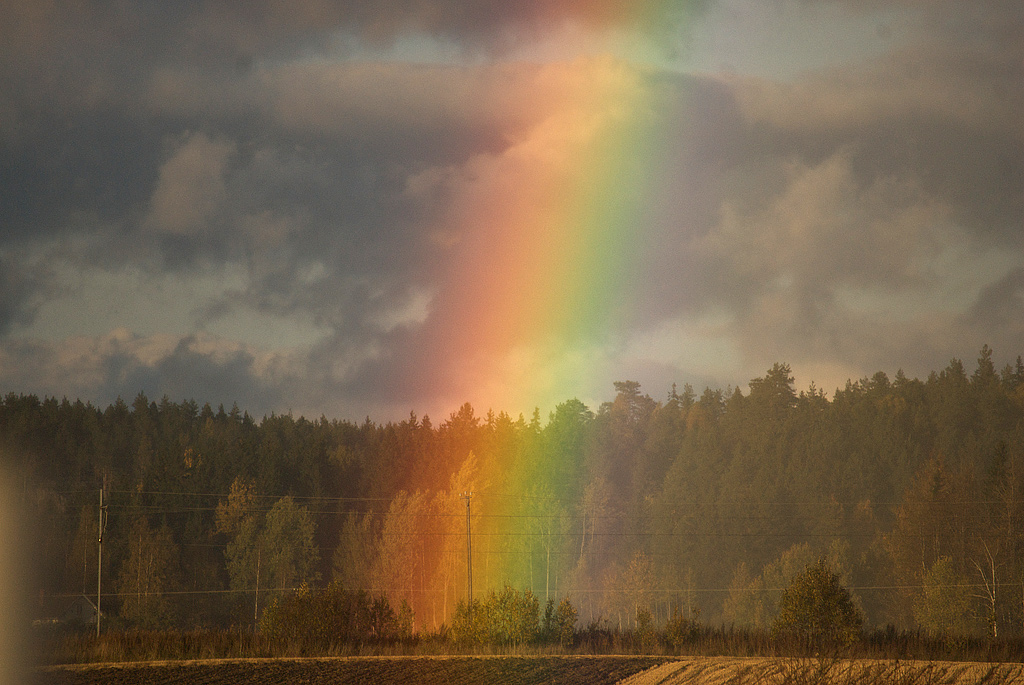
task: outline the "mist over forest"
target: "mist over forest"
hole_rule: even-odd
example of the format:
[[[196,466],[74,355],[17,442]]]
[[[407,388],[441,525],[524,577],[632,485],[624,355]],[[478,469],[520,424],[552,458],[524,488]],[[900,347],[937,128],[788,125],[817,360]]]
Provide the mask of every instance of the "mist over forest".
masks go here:
[[[257,420],[241,408],[143,396],[101,407],[75,400],[10,393],[0,401],[0,456],[36,526],[32,596],[33,618],[56,617],[76,596],[96,594],[99,490],[108,509],[102,556],[103,609],[113,626],[154,628],[247,626],[279,594],[304,583],[322,587],[333,581],[411,606],[416,630],[433,631],[450,622],[458,602],[466,599],[467,496],[470,492],[474,593],[509,586],[530,591],[542,601],[570,597],[582,622],[627,627],[643,606],[662,624],[675,610],[710,624],[770,627],[782,589],[811,563],[825,557],[865,615],[865,625],[969,635],[1022,636],[1024,626],[1024,362],[996,369],[987,345],[971,367],[956,359],[923,380],[878,372],[827,394],[816,388],[796,389],[789,365],[779,362],[741,389],[645,388],[630,380],[614,383],[614,398],[594,408],[569,398],[547,416],[510,416],[467,405],[443,419],[416,415],[388,424],[273,414]]]

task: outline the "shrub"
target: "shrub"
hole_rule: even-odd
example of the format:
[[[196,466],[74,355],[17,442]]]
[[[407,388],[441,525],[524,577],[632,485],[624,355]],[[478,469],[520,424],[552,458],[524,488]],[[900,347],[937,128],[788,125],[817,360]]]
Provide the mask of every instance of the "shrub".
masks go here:
[[[936,560],[926,575],[919,595],[913,606],[914,615],[917,622],[930,636],[942,636],[953,645],[960,643],[966,636],[978,633],[980,627],[972,609],[971,589],[967,585],[968,581],[959,574],[952,559],[947,556]]]
[[[522,645],[536,640],[540,634],[539,617],[539,602],[529,589],[521,593],[514,588],[507,586],[498,593],[491,591],[483,602],[476,600],[469,607],[462,601],[457,606],[451,629],[453,640],[463,644]]]
[[[588,653],[606,653],[617,647],[617,634],[612,631],[607,621],[597,619],[592,621],[583,629],[577,633],[572,633],[571,640],[577,643],[580,649]]]
[[[577,611],[568,598],[563,598],[556,609],[554,617],[554,626],[556,627],[559,643],[564,647],[568,647],[572,646],[575,636],[575,628],[577,620]]]
[[[574,641],[577,618],[577,611],[568,598],[564,598],[557,606],[552,598],[546,603],[543,624],[538,637],[540,641],[547,643],[558,643],[565,647],[571,647]]]
[[[672,617],[667,621],[665,632],[666,641],[673,647],[677,649],[685,645],[697,643],[699,635],[699,626],[697,620],[699,617],[699,610],[697,616],[692,620],[685,618],[677,607],[673,612]]]
[[[362,591],[354,592],[346,591],[339,582],[335,582],[325,589],[317,590],[304,585],[292,593],[276,600],[265,611],[260,623],[261,633],[273,640],[295,643],[308,648],[325,648],[334,645],[353,643],[390,643],[411,637],[412,611],[405,602],[397,616],[384,595],[374,598]]]
[[[482,605],[479,600],[474,600],[469,604],[460,600],[456,606],[448,634],[453,642],[464,645],[479,645],[484,643],[487,635],[486,626],[486,621],[483,615]]]
[[[414,612],[407,600],[403,598],[399,608],[397,619],[397,637],[403,640],[407,640],[411,639],[413,635],[414,617]]]
[[[837,642],[848,646],[859,637],[862,619],[848,590],[840,585],[838,576],[831,571],[826,560],[822,558],[806,568],[804,572],[796,576],[784,591],[779,602],[779,612],[772,628],[772,633],[777,636],[783,634],[794,635],[817,642]]]
[[[545,605],[544,617],[542,622],[538,639],[542,642],[547,643],[554,642],[557,638],[557,628],[555,622],[555,603],[553,599],[548,599]]]
[[[635,635],[638,647],[641,652],[647,652],[651,651],[657,642],[657,638],[653,624],[653,619],[650,611],[646,608],[638,608],[636,612],[636,626]]]

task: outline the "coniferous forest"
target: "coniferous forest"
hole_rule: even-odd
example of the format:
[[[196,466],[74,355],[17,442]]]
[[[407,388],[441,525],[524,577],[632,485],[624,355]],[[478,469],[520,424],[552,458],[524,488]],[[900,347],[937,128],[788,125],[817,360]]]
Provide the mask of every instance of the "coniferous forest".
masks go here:
[[[832,392],[795,388],[789,365],[777,363],[748,389],[644,388],[630,381],[614,383],[614,399],[594,408],[568,399],[546,417],[483,413],[467,404],[443,420],[413,414],[397,424],[273,415],[257,420],[243,410],[142,395],[101,408],[79,401],[9,393],[0,401],[0,454],[19,486],[23,509],[35,520],[33,619],[55,618],[81,594],[96,598],[100,488],[107,508],[102,553],[103,610],[107,625],[158,629],[250,626],[279,598],[295,587],[335,587],[385,597],[419,631],[435,631],[456,621],[467,596],[467,523],[471,530],[473,596],[512,587],[545,602],[569,598],[582,623],[631,627],[641,608],[660,626],[679,614],[705,623],[770,628],[783,591],[793,577],[823,558],[848,588],[867,628],[885,626],[945,635],[1013,637],[1024,635],[1024,363],[997,369],[986,345],[971,369],[955,359],[923,380],[879,372]]]

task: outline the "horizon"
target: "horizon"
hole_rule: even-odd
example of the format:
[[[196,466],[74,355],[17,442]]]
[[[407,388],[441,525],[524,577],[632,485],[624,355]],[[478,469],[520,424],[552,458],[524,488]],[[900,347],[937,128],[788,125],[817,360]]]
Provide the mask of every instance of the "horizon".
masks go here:
[[[319,416],[296,415],[292,409],[267,412],[261,416],[251,412],[236,401],[216,403],[193,397],[150,396],[141,390],[133,397],[117,397],[108,403],[95,403],[88,399],[23,392],[9,389],[0,396],[0,402],[10,395],[21,397],[34,396],[38,401],[78,402],[102,412],[120,402],[129,408],[139,396],[146,398],[149,405],[156,405],[164,400],[178,405],[192,403],[201,411],[207,408],[217,413],[238,411],[258,424],[269,418],[282,415],[314,422],[322,418],[329,421],[354,425],[367,421],[380,426],[400,423],[414,418],[421,423],[427,418],[435,428],[454,418],[468,404],[477,420],[505,416],[514,421],[530,421],[534,415],[540,418],[542,428],[551,420],[557,407],[574,401],[595,412],[614,401],[614,392],[610,398],[594,402],[575,397],[565,397],[545,412],[539,405],[526,412],[512,412],[503,408],[474,406],[468,399],[443,417],[411,407],[403,416],[379,418],[368,414],[362,417],[344,416],[329,416],[322,412]],[[737,391],[744,397],[750,396],[750,382],[762,380],[774,370],[769,368],[764,375],[753,378],[744,385],[728,385],[724,387],[705,386],[700,388],[689,383],[671,383],[661,397],[652,394],[640,383],[625,378],[614,382],[636,383],[643,396],[651,399],[660,407],[674,396],[682,398],[688,385],[695,401],[699,401],[703,393],[708,391],[719,394],[724,401]],[[857,379],[849,378],[842,386],[829,391],[817,386],[812,379],[806,388],[802,388],[794,375],[790,385],[797,398],[813,393],[829,402],[834,401],[836,393],[871,383],[880,372],[891,384],[904,370],[898,369],[892,375],[882,369]],[[960,364],[969,379],[973,373],[972,368],[959,358],[952,358],[944,368],[930,370],[925,378],[903,375],[906,381],[912,383],[924,383],[956,364]],[[1022,355],[1016,355],[1016,365],[992,363],[996,373],[1001,378],[1007,371],[1018,372],[1022,367]],[[978,362],[987,352],[990,362],[993,351],[986,345],[979,352]],[[783,367],[793,371],[786,362],[776,362],[773,367]]]

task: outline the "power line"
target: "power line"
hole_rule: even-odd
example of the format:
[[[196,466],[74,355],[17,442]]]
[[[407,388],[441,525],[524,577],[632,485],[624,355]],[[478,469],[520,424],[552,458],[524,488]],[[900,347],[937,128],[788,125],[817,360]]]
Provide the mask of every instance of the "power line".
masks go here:
[[[726,514],[630,514],[618,512],[607,514],[586,513],[587,520],[640,521],[653,521],[689,519],[699,519],[703,521],[774,521],[785,520],[800,521],[810,517],[796,512],[786,512],[773,515]],[[453,512],[372,510],[358,509],[306,509],[307,513],[320,516],[354,514],[394,517],[421,517],[452,518],[462,515]],[[198,512],[216,512],[222,510],[222,505],[201,507],[164,507],[159,504],[127,503],[109,504],[112,508],[131,511],[143,511],[149,514],[180,514]],[[585,515],[563,511],[550,513],[493,513],[487,512],[475,514],[478,519],[534,519],[547,520],[558,519],[579,520]],[[945,515],[963,520],[987,521],[1001,514],[993,512],[950,510]],[[320,498],[310,497],[305,499],[312,501],[352,502],[356,501],[373,502],[394,501],[383,498]],[[250,507],[231,510],[243,513],[265,513],[272,511],[273,507]],[[943,507],[953,507],[953,504],[943,503]],[[843,518],[838,511],[833,518]],[[993,503],[977,502],[975,506]],[[65,515],[75,515],[72,510]]]
[[[716,498],[709,501],[712,506],[728,505],[733,506],[781,507],[786,506],[855,506],[867,503],[874,507],[889,507],[905,505],[925,505],[937,507],[1016,506],[1024,505],[1024,500],[936,500],[902,499],[897,501],[868,499],[860,500],[795,500],[721,499]],[[364,497],[280,494],[253,494],[248,495],[255,499],[278,500],[289,496],[295,501],[324,502],[392,502],[394,497]],[[125,494],[134,496],[207,497],[226,499],[230,497],[230,493],[136,490],[108,490],[107,494]],[[486,492],[474,492],[475,496],[484,498],[509,499],[521,501],[544,501],[577,503],[579,499],[529,495],[518,493]],[[659,506],[692,505],[692,499],[668,499],[662,498],[658,500]],[[96,490],[55,491],[55,494],[70,495],[87,494]],[[418,491],[436,495],[448,492],[444,490]]]
[[[151,591],[143,593],[135,592],[105,592],[102,596],[106,598],[166,596],[215,595],[297,592],[299,587],[279,587],[277,588],[261,588]],[[783,587],[723,587],[701,588],[686,587],[674,588],[646,588],[643,593],[665,596],[692,593],[730,593],[781,592],[787,589]],[[984,583],[967,584],[934,584],[843,586],[850,591],[885,591],[935,589],[974,589],[987,587]],[[433,594],[445,592],[443,589],[401,588],[387,587],[370,587],[346,588],[347,592]],[[579,595],[604,595],[625,594],[629,591],[611,589],[591,590],[578,588],[573,590],[568,594]],[[83,593],[55,593],[46,596],[52,599],[64,599],[80,597]],[[313,588],[314,592],[323,591],[323,588]]]

